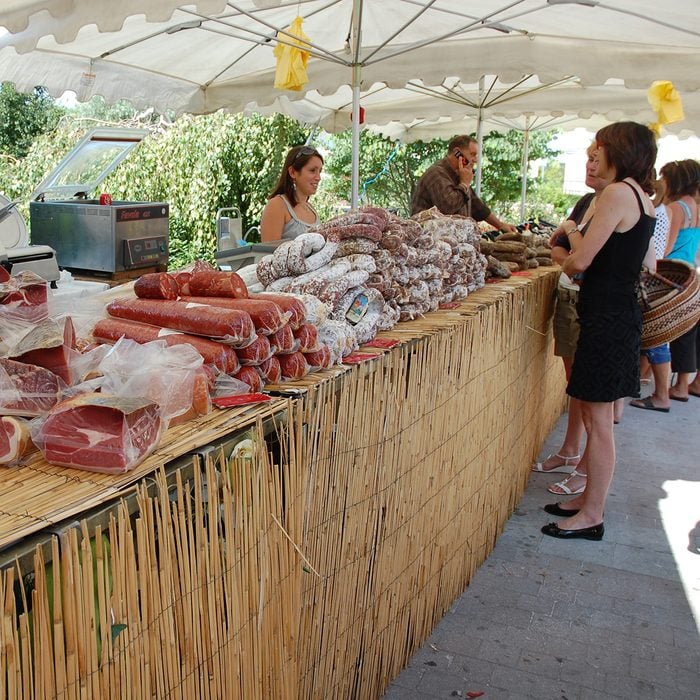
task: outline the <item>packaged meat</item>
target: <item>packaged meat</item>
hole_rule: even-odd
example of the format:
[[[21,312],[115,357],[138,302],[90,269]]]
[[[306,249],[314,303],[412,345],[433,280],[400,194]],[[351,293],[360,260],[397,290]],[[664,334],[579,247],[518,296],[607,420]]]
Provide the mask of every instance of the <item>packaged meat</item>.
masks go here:
[[[288,325],[282,328],[277,332],[269,337],[271,346],[273,346],[275,354],[288,354],[297,351],[299,347],[299,342],[295,337],[294,333]]]
[[[179,285],[177,280],[173,275],[164,272],[160,273],[148,273],[140,276],[134,283],[134,293],[140,298],[172,300],[176,299],[180,293]]]
[[[185,423],[194,418],[205,415],[211,412],[212,406],[211,392],[213,388],[213,375],[208,371],[206,367],[202,367],[196,372],[193,380],[191,406],[183,413],[170,419],[169,423],[169,427]]]
[[[311,372],[313,372],[330,367],[332,364],[332,355],[328,345],[320,345],[318,350],[311,352],[304,352],[304,356]]]
[[[32,445],[28,421],[22,418],[9,416],[2,416],[0,419],[0,465],[7,466],[15,466],[21,464],[24,456],[32,449]]]
[[[39,419],[32,424],[32,438],[48,462],[64,466],[115,474],[124,473],[137,465],[155,449],[159,441],[163,426],[159,409],[156,403],[140,397],[131,398],[117,397],[101,393],[86,393],[61,402],[55,405],[44,419]]]
[[[98,321],[92,332],[93,337],[100,342],[115,343],[122,337],[141,343],[145,343],[160,339],[165,341],[168,346],[187,344],[193,346],[202,357],[205,363],[216,367],[227,374],[237,372],[240,366],[236,352],[229,346],[216,341],[193,335],[161,328],[153,325],[117,318],[108,318]]]
[[[319,349],[320,345],[318,338],[318,331],[317,327],[311,324],[306,323],[294,332],[294,336],[297,340],[299,344],[298,349],[301,352],[306,353],[315,351]]]
[[[234,272],[228,272],[212,270],[194,272],[188,283],[190,296],[210,296],[236,298],[248,298],[248,291],[246,285],[238,274]]]
[[[260,364],[255,367],[266,384],[269,383],[275,384],[281,382],[281,368],[279,360],[276,356],[272,356]]]
[[[250,387],[250,391],[254,393],[262,391],[264,384],[263,379],[253,366],[244,366],[234,375],[234,378],[244,383]]]
[[[271,342],[266,335],[259,334],[254,342],[250,345],[237,351],[238,358],[242,366],[253,365],[257,365],[271,357],[273,353],[271,346]],[[275,337],[270,335],[270,338]]]
[[[0,358],[0,413],[9,415],[32,416],[37,416],[49,410],[58,402],[65,385],[59,377],[49,370],[38,366],[4,358]]]
[[[255,340],[256,336],[253,321],[247,312],[195,303],[179,301],[119,298],[108,304],[107,311],[109,315],[180,331],[213,338],[237,348],[247,346]]]
[[[57,375],[69,386],[74,383],[74,373],[71,365],[77,353],[74,327],[70,316],[59,319],[47,319],[34,326],[13,348],[12,358],[18,361],[43,367],[50,370]]]
[[[290,354],[276,356],[280,362],[281,372],[281,377],[282,381],[299,380],[308,374],[310,369],[305,357],[301,352],[295,352]]]
[[[282,293],[269,293],[265,292],[252,295],[250,299],[259,299],[273,302],[282,309],[284,313],[289,314],[288,322],[293,330],[297,329],[305,320],[306,314],[306,309],[302,300],[294,295]]]
[[[267,335],[274,333],[288,323],[290,316],[288,312],[283,311],[280,305],[268,299],[251,298],[239,299],[220,297],[181,296],[181,300],[187,302],[205,304],[212,306],[231,309],[236,309],[247,312],[251,317],[257,333]]]
[[[4,275],[4,280],[0,282],[0,321],[4,323],[5,319],[24,320],[30,322],[37,322],[48,317],[48,282],[31,270],[22,270],[15,275]]]

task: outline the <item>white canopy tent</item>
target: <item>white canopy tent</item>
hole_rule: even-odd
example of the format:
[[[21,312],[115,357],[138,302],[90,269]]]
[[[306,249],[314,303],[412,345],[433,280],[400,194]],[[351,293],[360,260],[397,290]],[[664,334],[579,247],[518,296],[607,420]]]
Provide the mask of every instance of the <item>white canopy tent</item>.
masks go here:
[[[411,81],[426,86],[443,85],[446,76],[457,76],[462,84],[478,84],[482,76],[495,75],[507,86],[529,75],[544,85],[575,77],[580,87],[602,86],[612,77],[627,89],[644,91],[654,79],[672,80],[684,96],[700,88],[700,18],[696,0],[667,0],[662,9],[651,0],[338,0],[204,0],[177,7],[177,0],[91,0],[8,0],[0,11],[0,24],[11,32],[0,37],[0,80],[11,81],[22,91],[44,84],[55,97],[72,88],[82,100],[99,93],[109,101],[127,97],[135,106],[204,114],[222,108],[240,112],[251,104],[269,106],[281,93],[273,89],[275,66],[274,45],[290,42],[285,30],[298,13],[304,18],[303,29],[311,41],[307,90],[322,96],[335,95],[340,85],[350,90],[354,145],[353,174],[353,204],[357,203],[359,110],[362,89],[381,83],[392,89],[404,88]],[[444,117],[444,101],[434,99],[435,109],[422,118]]]

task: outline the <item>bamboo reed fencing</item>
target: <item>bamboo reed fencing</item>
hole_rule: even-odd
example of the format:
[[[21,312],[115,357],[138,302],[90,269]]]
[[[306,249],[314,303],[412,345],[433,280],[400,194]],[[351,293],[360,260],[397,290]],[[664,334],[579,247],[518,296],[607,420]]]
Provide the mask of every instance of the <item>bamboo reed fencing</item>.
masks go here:
[[[551,352],[549,325],[557,274],[536,271],[530,278],[518,277],[480,290],[455,309],[437,312],[383,334],[401,341],[393,350],[363,348],[369,359],[352,368],[339,367],[294,384],[294,398],[280,398],[254,411],[222,412],[169,433],[167,443],[134,473],[113,477],[56,468],[36,461],[7,475],[9,506],[0,494],[0,541],[6,544],[59,519],[59,514],[78,515],[89,505],[136,491],[136,509],[119,500],[105,527],[69,527],[36,547],[30,573],[17,559],[0,574],[0,697],[13,699],[74,698],[281,698],[377,698],[428,634],[488,555],[524,489],[532,460],[564,407],[563,372]],[[254,439],[251,458],[233,458],[221,448],[193,460],[189,479],[163,466],[176,456],[244,431]],[[27,494],[43,483],[37,505]],[[275,424],[274,440],[267,439],[270,420]]]

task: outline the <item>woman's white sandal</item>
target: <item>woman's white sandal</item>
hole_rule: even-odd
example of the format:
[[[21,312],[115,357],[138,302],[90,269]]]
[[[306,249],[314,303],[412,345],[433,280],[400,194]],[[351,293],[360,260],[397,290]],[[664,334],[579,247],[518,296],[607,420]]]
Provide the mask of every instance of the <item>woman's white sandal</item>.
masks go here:
[[[542,462],[536,462],[531,471],[539,473],[543,473],[547,474],[552,473],[564,473],[571,474],[575,469],[579,462],[581,455],[569,456],[565,456],[558,453],[552,453]],[[543,469],[544,462],[553,457],[561,459],[564,463],[551,469]]]
[[[558,495],[577,495],[583,492],[586,487],[587,474],[579,472],[574,468],[569,477],[548,487],[548,492]],[[583,483],[576,489],[569,488],[568,483],[576,477],[580,477],[583,479]],[[556,488],[562,489],[559,491],[552,490]]]

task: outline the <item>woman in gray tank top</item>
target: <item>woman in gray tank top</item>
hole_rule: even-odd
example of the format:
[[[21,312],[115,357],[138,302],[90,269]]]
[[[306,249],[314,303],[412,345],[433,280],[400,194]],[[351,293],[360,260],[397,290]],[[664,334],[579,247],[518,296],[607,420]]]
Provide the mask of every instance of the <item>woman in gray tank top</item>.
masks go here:
[[[282,240],[292,240],[305,231],[311,226],[319,222],[318,214],[309,202],[309,197],[315,193],[319,185],[323,166],[323,159],[316,149],[308,146],[296,146],[288,152],[278,183],[269,198],[261,219],[261,239],[263,243],[272,243]]]

